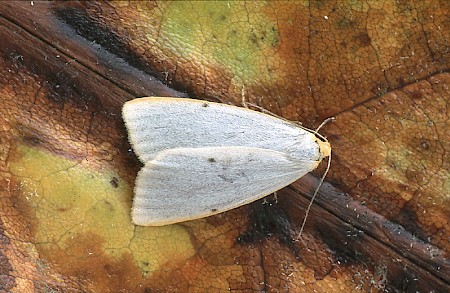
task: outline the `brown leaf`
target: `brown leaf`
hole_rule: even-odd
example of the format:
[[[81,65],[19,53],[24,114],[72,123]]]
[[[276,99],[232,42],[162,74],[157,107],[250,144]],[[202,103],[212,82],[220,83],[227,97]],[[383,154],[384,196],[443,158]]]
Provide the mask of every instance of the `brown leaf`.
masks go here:
[[[0,3],[1,20],[0,137],[0,246],[1,290],[22,292],[41,291],[125,292],[166,291],[175,292],[216,290],[255,291],[421,291],[444,291],[450,283],[449,242],[449,80],[448,72],[449,6],[446,2],[379,2],[348,4],[317,1],[311,3],[277,2],[116,2]],[[332,169],[310,214],[302,241],[295,241],[308,200],[298,194],[310,194],[318,182],[312,175],[279,192],[277,200],[270,198],[209,218],[158,228],[132,226],[129,215],[134,178],[141,165],[130,151],[119,110],[124,101],[142,95],[187,96],[163,85],[147,74],[152,72],[161,80],[198,98],[215,99],[240,105],[242,88],[248,100],[289,119],[300,120],[307,126],[316,126],[326,117],[335,116],[336,120],[323,128],[333,147]]]

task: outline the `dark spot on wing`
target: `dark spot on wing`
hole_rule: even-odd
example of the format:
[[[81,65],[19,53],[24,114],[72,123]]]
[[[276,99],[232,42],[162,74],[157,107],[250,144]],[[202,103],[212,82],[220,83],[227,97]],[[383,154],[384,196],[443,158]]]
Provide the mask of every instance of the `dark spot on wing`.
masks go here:
[[[208,103],[203,103],[202,106],[204,107],[208,107],[209,106]]]
[[[217,161],[213,158],[208,158],[208,161],[212,163]]]
[[[211,208],[211,212],[213,212],[213,213],[218,211],[216,210],[218,209],[213,208],[212,210]]]
[[[224,181],[228,183],[233,183],[234,181],[234,179],[232,178],[230,178],[224,175],[216,175]]]

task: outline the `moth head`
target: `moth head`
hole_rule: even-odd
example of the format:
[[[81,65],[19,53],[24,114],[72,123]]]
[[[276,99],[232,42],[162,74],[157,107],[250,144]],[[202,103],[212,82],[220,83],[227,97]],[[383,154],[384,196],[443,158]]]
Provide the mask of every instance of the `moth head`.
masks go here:
[[[319,139],[317,139],[317,143],[319,144],[319,151],[323,159],[324,158],[329,157],[331,154],[331,146],[329,142],[327,141],[323,141]]]

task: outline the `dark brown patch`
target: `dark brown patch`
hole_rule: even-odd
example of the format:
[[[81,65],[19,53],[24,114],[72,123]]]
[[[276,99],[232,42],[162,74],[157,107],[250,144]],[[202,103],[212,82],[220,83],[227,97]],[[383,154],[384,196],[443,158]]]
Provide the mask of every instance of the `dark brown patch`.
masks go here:
[[[213,158],[208,158],[208,161],[212,163],[217,161]]]
[[[361,32],[353,37],[353,39],[357,45],[358,44],[361,47],[366,47],[371,45],[371,39],[367,32]]]
[[[44,141],[40,138],[36,136],[32,135],[23,135],[22,138],[23,142],[28,145],[34,147],[38,146],[44,143]]]
[[[284,245],[286,245],[293,254],[296,259],[301,259],[295,245],[295,241],[291,235],[291,230],[292,230],[289,218],[285,211],[277,205],[277,201],[269,196],[263,199],[257,201],[250,206],[249,216],[250,220],[250,229],[237,237],[237,242],[240,244],[260,242],[274,236]]]
[[[344,226],[346,227],[338,227],[343,230],[340,233],[346,237],[341,239],[337,236],[341,234],[334,231],[329,231],[330,227],[325,227],[319,226],[315,227],[318,233],[317,234],[322,241],[326,244],[331,251],[333,251],[334,256],[342,266],[349,266],[353,264],[362,262],[367,264],[370,260],[367,256],[358,251],[356,251],[354,246],[349,245],[345,245],[345,241],[349,241],[356,242],[364,238],[364,233],[356,228],[349,225]]]
[[[44,138],[45,136],[37,130],[21,124],[17,124],[15,128],[16,128],[18,132],[19,132],[23,142],[28,145],[34,147],[41,145],[46,143],[46,140]]]
[[[392,222],[395,222],[401,225],[402,225],[405,230],[409,231],[417,237],[425,241],[427,241],[427,236],[426,234],[420,227],[417,223],[419,222],[417,218],[417,212],[413,206],[409,201],[392,220]]]
[[[412,91],[407,92],[407,93],[411,98],[415,100],[422,99],[424,97],[422,93],[420,91],[416,90]]]
[[[119,184],[118,182],[118,178],[114,176],[110,181],[110,183],[114,188],[118,188]]]
[[[203,102],[202,107],[208,107],[209,106],[208,103],[204,103]]]

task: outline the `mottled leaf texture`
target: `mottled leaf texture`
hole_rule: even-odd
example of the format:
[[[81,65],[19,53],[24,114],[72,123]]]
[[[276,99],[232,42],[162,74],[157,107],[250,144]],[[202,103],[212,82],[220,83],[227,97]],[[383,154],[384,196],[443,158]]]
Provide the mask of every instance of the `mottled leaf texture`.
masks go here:
[[[391,292],[446,292],[450,282],[450,110],[449,75],[450,5],[448,1],[196,1],[154,2],[126,1],[103,2],[47,1],[0,2],[0,292],[246,292]],[[243,93],[246,101],[314,129],[327,117],[336,117],[319,131],[329,139],[333,152],[331,169],[312,208],[301,238],[297,238],[309,199],[325,166],[261,201],[207,218],[161,227],[133,226],[130,216],[134,182],[141,164],[131,150],[120,112],[124,102],[141,96],[188,97],[242,105]]]

